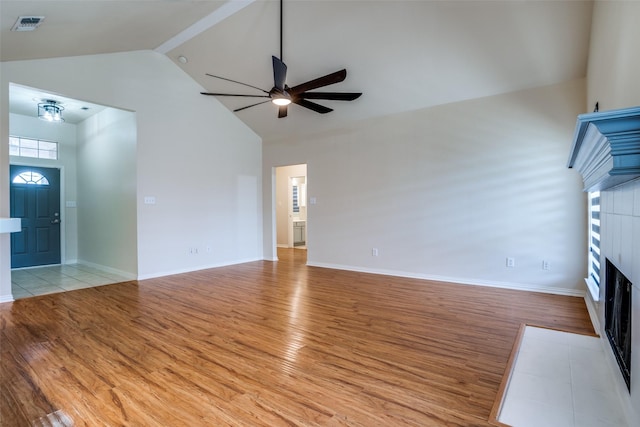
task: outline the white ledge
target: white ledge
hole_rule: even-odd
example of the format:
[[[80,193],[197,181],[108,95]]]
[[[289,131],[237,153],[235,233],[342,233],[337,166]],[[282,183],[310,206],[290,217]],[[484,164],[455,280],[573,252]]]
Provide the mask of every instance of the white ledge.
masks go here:
[[[21,218],[0,218],[0,233],[8,233],[17,232],[21,231]]]
[[[596,284],[592,277],[585,278],[585,280],[587,287],[587,288],[594,302],[598,302],[600,298],[599,293],[600,290],[598,284]]]
[[[640,177],[640,107],[578,115],[572,146],[568,163],[568,168],[576,168],[583,177],[584,185],[584,191],[602,191]]]

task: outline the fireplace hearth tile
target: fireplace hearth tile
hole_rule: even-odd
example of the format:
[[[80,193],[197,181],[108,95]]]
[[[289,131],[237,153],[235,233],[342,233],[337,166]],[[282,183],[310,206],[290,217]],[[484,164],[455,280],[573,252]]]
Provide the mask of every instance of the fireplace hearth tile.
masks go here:
[[[575,334],[549,329],[526,326],[524,333],[511,374],[498,420],[513,427],[545,426],[580,427],[621,427],[628,426],[622,414],[622,405],[613,377],[614,373],[609,366],[601,338]]]

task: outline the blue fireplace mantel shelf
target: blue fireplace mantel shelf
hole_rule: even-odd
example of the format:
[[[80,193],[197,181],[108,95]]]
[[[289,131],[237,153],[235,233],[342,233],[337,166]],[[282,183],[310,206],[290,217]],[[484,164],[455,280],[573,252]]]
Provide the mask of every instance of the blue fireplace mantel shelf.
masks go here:
[[[570,155],[567,167],[576,169],[582,175],[584,183],[584,191],[602,191],[640,177],[640,107],[583,114],[578,116]]]

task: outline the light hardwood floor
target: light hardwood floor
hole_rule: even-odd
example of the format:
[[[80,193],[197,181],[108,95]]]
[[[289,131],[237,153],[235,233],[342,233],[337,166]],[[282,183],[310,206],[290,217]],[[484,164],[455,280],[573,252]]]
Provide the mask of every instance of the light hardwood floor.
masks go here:
[[[486,426],[520,324],[527,323],[585,333],[594,333],[582,298],[433,282],[304,266],[305,250],[279,250],[280,262],[256,262],[148,280],[123,283],[25,299],[0,305],[1,362],[0,381],[1,426],[59,425],[71,426]]]

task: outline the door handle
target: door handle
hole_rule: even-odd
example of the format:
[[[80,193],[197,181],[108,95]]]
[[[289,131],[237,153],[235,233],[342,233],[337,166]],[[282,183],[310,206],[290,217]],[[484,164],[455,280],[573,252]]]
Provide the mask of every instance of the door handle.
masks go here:
[[[61,223],[61,220],[57,218],[52,220],[51,219],[51,224],[57,224]]]

